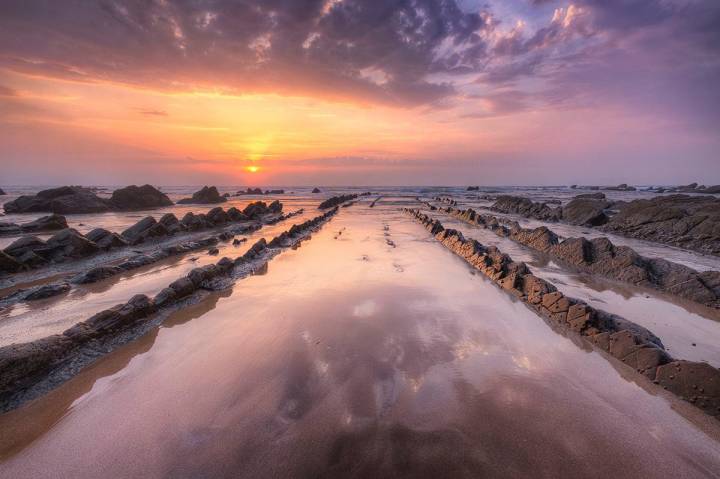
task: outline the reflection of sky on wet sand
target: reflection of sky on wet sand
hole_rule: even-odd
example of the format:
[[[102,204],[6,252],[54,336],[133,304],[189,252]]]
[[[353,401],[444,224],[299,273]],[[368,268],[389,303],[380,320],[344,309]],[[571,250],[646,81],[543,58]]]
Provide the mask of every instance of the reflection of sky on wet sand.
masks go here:
[[[471,275],[468,266],[431,240],[423,229],[392,209],[348,208],[298,249],[284,253],[270,263],[267,274],[239,281],[230,295],[209,306],[203,303],[172,316],[148,346],[146,337],[115,352],[96,365],[124,360],[117,369],[84,372],[53,394],[0,419],[0,428],[21,417],[26,423],[54,411],[58,420],[32,442],[0,464],[0,475],[11,477],[93,477],[104,476],[183,477],[385,477],[389,476],[594,477],[702,477],[720,467],[720,446],[670,409],[670,403],[626,380],[598,353],[589,353],[553,331],[533,313],[477,275]],[[15,434],[0,441],[4,455],[23,438]],[[388,223],[396,249],[386,244],[382,222]]]

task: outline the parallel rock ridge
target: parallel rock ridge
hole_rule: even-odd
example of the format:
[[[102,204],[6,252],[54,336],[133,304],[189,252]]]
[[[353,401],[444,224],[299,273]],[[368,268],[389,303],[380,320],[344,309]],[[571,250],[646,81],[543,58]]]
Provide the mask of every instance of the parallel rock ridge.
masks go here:
[[[720,199],[710,196],[703,197],[683,195],[660,196],[650,199],[639,199],[628,202],[610,202],[600,195],[578,195],[565,206],[552,208],[545,203],[537,203],[525,198],[513,196],[500,196],[492,206],[493,210],[551,222],[562,221],[575,225],[598,226],[603,230],[629,237],[662,243],[692,250],[706,254],[720,255]]]
[[[13,273],[50,264],[89,256],[98,252],[142,243],[149,240],[165,238],[181,232],[198,231],[217,227],[233,222],[242,222],[262,219],[265,215],[282,213],[282,204],[276,200],[268,206],[264,201],[250,203],[242,212],[233,206],[226,211],[219,207],[213,208],[206,214],[187,213],[180,221],[173,213],[167,213],[158,221],[151,216],[147,216],[119,234],[100,228],[95,229],[84,235],[71,228],[66,228],[45,241],[35,236],[23,236],[0,252],[0,273]]]
[[[694,362],[673,359],[665,350],[660,340],[648,330],[623,318],[594,308],[579,300],[566,296],[550,283],[534,275],[524,262],[516,262],[493,246],[487,247],[472,239],[467,239],[458,231],[444,228],[442,224],[417,210],[405,210],[416,218],[439,242],[469,263],[499,286],[515,296],[551,323],[578,335],[586,342],[602,350],[679,397],[692,403],[711,416],[720,417],[720,371],[706,363]]]
[[[532,229],[522,229],[517,222],[509,221],[504,226],[496,216],[485,214],[480,214],[471,209],[463,210],[447,207],[443,211],[463,221],[489,229],[499,236],[507,237],[533,249],[547,254],[563,263],[569,264],[581,270],[638,286],[650,288],[714,308],[720,308],[720,272],[714,271],[698,272],[689,267],[659,258],[650,258],[642,256],[630,247],[614,245],[608,238],[603,237],[590,240],[583,237],[566,239],[561,241],[555,233],[544,226]]]
[[[149,184],[140,187],[133,185],[115,191],[110,199],[105,199],[98,197],[92,189],[79,186],[65,186],[41,191],[35,195],[23,195],[14,200],[4,204],[4,209],[8,213],[50,212],[60,214],[89,213],[105,212],[114,210],[122,211],[152,208],[173,205],[172,201],[164,194]]]
[[[339,205],[345,202],[358,198],[358,194],[346,194],[348,195],[343,195],[332,197],[320,203],[317,209],[325,209],[334,207]]]
[[[67,363],[81,351],[82,346],[113,340],[125,332],[139,328],[151,321],[155,313],[189,299],[192,294],[201,290],[216,290],[218,283],[228,285],[236,268],[266,262],[285,248],[289,247],[306,238],[312,232],[337,213],[338,209],[334,208],[283,233],[268,243],[261,238],[244,254],[234,260],[224,257],[216,263],[193,269],[188,275],[173,282],[161,291],[152,299],[144,295],[133,296],[128,302],[97,313],[88,319],[73,326],[62,333],[26,343],[8,345],[0,348],[0,412],[15,407],[24,399],[18,399],[26,390],[45,378],[56,368]]]

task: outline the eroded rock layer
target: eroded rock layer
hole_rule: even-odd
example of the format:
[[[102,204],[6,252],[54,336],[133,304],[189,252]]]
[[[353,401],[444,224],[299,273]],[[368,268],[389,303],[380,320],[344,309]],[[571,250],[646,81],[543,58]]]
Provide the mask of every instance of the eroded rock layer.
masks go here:
[[[602,193],[594,195],[578,195],[565,206],[552,207],[545,203],[534,202],[526,198],[514,196],[499,196],[492,206],[492,210],[550,222],[561,221],[576,225],[599,227],[603,230],[629,237],[671,245],[707,254],[720,255],[720,199],[712,196],[705,197],[682,195],[659,196],[651,199],[639,199],[628,202],[609,202]]]
[[[603,237],[590,240],[583,237],[560,240],[557,234],[544,226],[532,229],[522,228],[517,222],[507,221],[503,224],[500,219],[492,215],[476,213],[473,209],[461,210],[450,207],[441,210],[468,223],[489,229],[499,236],[507,237],[535,250],[548,254],[554,259],[586,272],[600,275],[615,280],[653,289],[714,308],[720,308],[720,272],[714,271],[698,272],[689,267],[660,258],[650,258],[642,256],[630,247],[614,245],[608,238]]]
[[[514,262],[511,257],[492,246],[487,247],[472,239],[467,239],[458,231],[444,228],[442,224],[417,210],[406,210],[429,231],[444,246],[465,260],[500,287],[518,298],[550,323],[579,336],[587,343],[601,350],[682,399],[689,401],[711,416],[720,417],[720,370],[707,364],[674,359],[665,350],[660,339],[646,329],[623,318],[592,307],[582,301],[566,296],[550,283],[534,275],[524,262]]]
[[[99,252],[143,243],[150,240],[160,240],[179,233],[200,231],[238,222],[261,221],[270,222],[284,218],[265,218],[270,215],[280,215],[283,207],[277,200],[269,205],[261,201],[248,204],[242,212],[234,207],[224,210],[220,207],[213,208],[206,214],[194,214],[189,212],[180,221],[173,213],[167,213],[158,220],[151,216],[147,216],[119,234],[100,228],[95,229],[84,235],[71,228],[64,229],[45,241],[35,236],[30,235],[21,237],[4,249],[0,255],[0,274],[11,273],[90,256]]]
[[[28,398],[21,395],[29,388],[46,378],[52,371],[82,354],[84,347],[92,347],[97,352],[98,345],[106,343],[129,331],[135,330],[148,323],[161,311],[188,300],[194,293],[204,290],[215,290],[227,287],[232,283],[234,275],[244,268],[253,268],[265,263],[285,248],[295,245],[337,213],[338,208],[333,209],[291,228],[269,242],[261,238],[245,254],[233,260],[225,257],[215,263],[193,269],[185,276],[173,282],[152,298],[145,295],[134,295],[129,301],[98,313],[86,320],[76,324],[62,333],[25,343],[0,347],[0,410],[4,411],[16,406]]]

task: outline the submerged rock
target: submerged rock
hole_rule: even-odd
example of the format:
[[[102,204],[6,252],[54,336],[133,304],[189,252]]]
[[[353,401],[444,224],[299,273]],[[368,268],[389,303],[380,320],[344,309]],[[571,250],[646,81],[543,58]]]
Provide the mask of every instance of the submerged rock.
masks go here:
[[[131,185],[114,191],[109,201],[112,207],[119,210],[139,210],[174,205],[168,196],[149,184],[146,184],[139,187],[135,185]]]
[[[24,297],[25,300],[33,301],[34,300],[46,299],[55,296],[65,293],[71,289],[69,284],[65,282],[58,283],[50,284],[45,285],[35,288]]]
[[[225,197],[221,196],[215,186],[209,187],[205,185],[202,189],[194,193],[191,198],[184,198],[177,202],[180,204],[212,204],[226,202],[227,200]]]

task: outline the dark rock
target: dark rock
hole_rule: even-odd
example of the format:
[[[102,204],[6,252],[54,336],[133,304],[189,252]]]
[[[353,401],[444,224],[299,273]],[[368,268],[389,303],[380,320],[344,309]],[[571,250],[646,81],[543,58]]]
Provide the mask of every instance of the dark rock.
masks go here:
[[[35,235],[26,235],[14,241],[3,250],[7,254],[16,258],[29,251],[31,252],[37,249],[42,249],[46,247],[46,243]]]
[[[102,228],[95,228],[85,235],[87,239],[94,242],[101,250],[108,250],[114,248],[124,247],[128,245],[128,242],[119,235]]]
[[[24,299],[29,301],[45,299],[65,293],[71,289],[70,285],[64,281],[59,283],[49,284],[45,285],[35,288],[24,297]]]
[[[25,195],[3,205],[6,213],[49,212],[62,214],[79,213],[96,213],[111,210],[108,202],[98,197],[89,189],[76,186],[67,186],[43,191],[34,196]]]
[[[208,250],[208,254],[211,255],[215,255],[219,254],[219,249],[217,248],[212,248]]]
[[[319,188],[315,187],[312,191],[313,194],[321,193],[321,190]]]
[[[248,221],[249,219],[247,216],[235,207],[232,207],[227,210],[227,214],[230,220],[234,222]]]
[[[155,311],[155,304],[145,295],[140,294],[132,297],[127,303],[123,304],[117,305],[107,310],[101,311],[84,322],[84,327],[92,331],[91,337],[103,336],[110,332],[123,330],[134,325],[137,321],[146,317]],[[74,327],[69,330],[71,334]]]
[[[683,361],[674,361],[658,367],[655,380],[661,386],[677,395],[682,397],[691,402],[711,416],[720,416],[720,371],[706,363]]]
[[[196,215],[191,212],[187,212],[181,221],[182,226],[190,231],[195,231],[207,228],[211,226],[206,220],[205,215],[200,214]]]
[[[343,195],[332,197],[320,203],[317,209],[325,209],[332,208],[339,205],[343,203],[357,198],[359,196],[356,194],[350,194],[346,195]]]
[[[129,228],[122,232],[122,236],[130,245],[135,245],[143,242],[149,238],[167,236],[168,232],[164,226],[156,221],[153,217],[147,216]]]
[[[535,203],[527,198],[505,195],[498,196],[496,203],[492,204],[492,209],[505,213],[516,214],[527,217],[548,221],[558,221],[562,215],[561,208],[552,208],[543,203]]]
[[[269,212],[274,214],[278,214],[282,212],[283,206],[278,200],[274,200],[268,207]]]
[[[215,225],[222,225],[227,223],[230,219],[228,215],[223,208],[219,207],[215,207],[208,212],[206,216],[211,223]]]
[[[221,196],[215,186],[209,187],[205,185],[202,189],[194,193],[191,198],[182,199],[177,203],[182,204],[210,204],[226,202],[228,200]]]
[[[0,251],[0,272],[5,273],[14,273],[22,270],[24,265],[12,256],[4,252],[5,251]]]
[[[189,277],[184,277],[175,281],[169,285],[169,288],[175,291],[177,297],[180,298],[187,296],[193,293],[197,288],[194,284]]]
[[[175,302],[178,296],[175,290],[169,287],[168,287],[161,290],[155,297],[153,301],[158,308],[164,307]]]
[[[74,346],[73,341],[63,335],[55,335],[26,343],[8,345],[0,348],[0,397],[10,394],[32,384],[39,375],[45,374],[51,370],[55,363],[64,357]]]
[[[269,213],[269,211],[266,203],[262,201],[258,201],[249,204],[244,208],[243,213],[246,217],[253,219],[258,219],[262,216]]]
[[[242,190],[237,192],[236,195],[240,196],[243,195],[259,195],[263,194],[263,191],[259,188],[247,188],[247,190],[243,191]]]
[[[562,220],[573,225],[592,226],[599,226],[608,222],[608,217],[604,210],[610,207],[610,203],[603,199],[585,198],[578,198],[576,197],[562,208]]]
[[[606,197],[604,193],[599,192],[597,193],[590,193],[582,194],[574,196],[574,199],[593,199],[602,200],[606,199]]]
[[[466,191],[479,191],[479,186],[470,186],[468,187],[467,187]]]
[[[177,233],[185,231],[187,229],[184,224],[182,224],[174,214],[170,213],[165,213],[158,222],[161,225],[167,230],[168,234],[173,235]]]
[[[100,266],[91,269],[88,271],[72,278],[70,282],[77,284],[88,284],[97,282],[109,278],[126,270],[118,266]]]
[[[7,194],[1,187],[0,190],[0,196],[6,195]]]
[[[61,230],[69,227],[65,217],[61,215],[53,214],[48,216],[44,216],[34,221],[20,225],[23,232],[35,232],[44,231]]]
[[[281,189],[277,189],[275,190],[269,190],[264,193],[267,194],[273,194],[271,195],[280,194],[284,194],[285,192],[285,191]]]
[[[114,191],[109,201],[113,208],[119,210],[138,210],[168,206],[173,205],[173,202],[163,193],[151,185],[147,184],[139,187],[135,185],[128,186]]]
[[[58,259],[66,257],[75,258],[81,258],[98,252],[100,249],[97,244],[91,241],[72,228],[68,228],[54,235],[46,241],[46,247],[51,250],[52,257]]]
[[[713,197],[705,197],[681,195],[671,195],[669,196],[660,196],[647,200],[634,200],[622,206],[617,214],[613,216],[602,229],[630,237],[672,245],[708,254],[720,255],[720,199]]]

